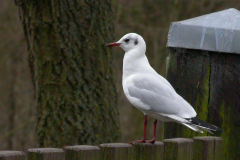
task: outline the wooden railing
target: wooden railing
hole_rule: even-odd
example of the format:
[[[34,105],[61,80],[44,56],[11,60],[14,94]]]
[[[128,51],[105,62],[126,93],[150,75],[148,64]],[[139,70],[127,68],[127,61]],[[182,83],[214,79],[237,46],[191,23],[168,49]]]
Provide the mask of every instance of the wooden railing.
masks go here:
[[[68,146],[63,149],[57,148],[42,148],[28,149],[27,155],[21,151],[0,151],[0,160],[25,160],[27,156],[29,160],[164,160],[216,160],[222,160],[222,138],[218,137],[196,137],[192,139],[178,138],[170,139],[166,139],[162,142],[157,142],[153,144],[148,143],[131,145],[127,143],[112,143],[102,144],[98,146],[84,145]]]

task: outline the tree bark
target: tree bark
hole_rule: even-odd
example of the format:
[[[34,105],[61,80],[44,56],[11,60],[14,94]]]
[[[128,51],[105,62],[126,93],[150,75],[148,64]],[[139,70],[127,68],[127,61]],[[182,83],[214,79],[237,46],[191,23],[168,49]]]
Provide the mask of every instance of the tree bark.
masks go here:
[[[113,57],[105,47],[105,43],[113,41],[113,29],[111,5],[110,0],[99,0],[95,1],[87,0],[56,0],[44,1],[20,0],[16,2],[19,7],[20,16],[27,40],[29,55],[29,62],[31,69],[32,77],[35,88],[35,95],[37,103],[38,115],[37,133],[41,147],[62,147],[66,145],[83,144],[94,144],[105,143],[115,141],[119,138],[119,130],[118,111],[116,107],[116,93],[113,69]]]
[[[17,65],[18,63],[18,57],[16,56],[12,56],[10,60],[9,68],[11,73],[10,75],[12,76],[9,81],[10,81],[10,86],[12,86],[8,89],[10,90],[9,97],[9,109],[8,114],[9,112],[8,119],[9,129],[8,131],[9,133],[7,138],[8,140],[7,148],[10,150],[13,150],[13,143],[14,133],[11,131],[14,130],[15,126],[16,107],[16,91],[15,93],[16,81],[17,81],[16,77],[18,73],[17,72],[17,68],[13,65]]]

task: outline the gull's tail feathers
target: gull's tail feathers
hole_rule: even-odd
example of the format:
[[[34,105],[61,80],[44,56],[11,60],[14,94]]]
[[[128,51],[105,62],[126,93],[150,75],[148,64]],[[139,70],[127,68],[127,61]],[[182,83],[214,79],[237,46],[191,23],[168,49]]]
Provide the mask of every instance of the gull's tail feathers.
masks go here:
[[[170,115],[162,114],[160,115],[165,116],[175,121],[176,122],[181,124],[197,132],[203,133],[204,132],[200,129],[202,129],[212,134],[214,133],[212,132],[222,132],[224,131],[220,128],[211,124],[201,120],[195,117],[191,118],[182,118],[178,116],[174,115]]]
[[[196,126],[195,126],[191,124],[182,123],[180,124],[184,125],[189,128],[197,132],[202,133],[204,132]]]
[[[185,118],[188,122],[189,120],[189,123],[195,126],[207,131],[212,134],[213,134],[212,131],[217,132],[222,132],[224,131],[220,128],[216,126],[201,120],[196,117],[192,117],[194,118]]]

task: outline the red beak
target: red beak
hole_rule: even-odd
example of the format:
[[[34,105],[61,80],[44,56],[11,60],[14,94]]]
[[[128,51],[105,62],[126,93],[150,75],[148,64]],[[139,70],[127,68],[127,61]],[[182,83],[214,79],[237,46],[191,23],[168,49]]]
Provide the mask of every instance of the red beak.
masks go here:
[[[118,43],[114,42],[115,43],[111,43],[105,46],[107,47],[120,46],[121,44],[122,43]]]

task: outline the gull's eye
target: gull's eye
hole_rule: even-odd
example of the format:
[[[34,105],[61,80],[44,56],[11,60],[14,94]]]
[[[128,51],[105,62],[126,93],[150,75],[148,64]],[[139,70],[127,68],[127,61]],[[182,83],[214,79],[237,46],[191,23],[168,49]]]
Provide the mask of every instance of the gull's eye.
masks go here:
[[[127,39],[123,40],[127,43],[129,42],[129,39]]]

